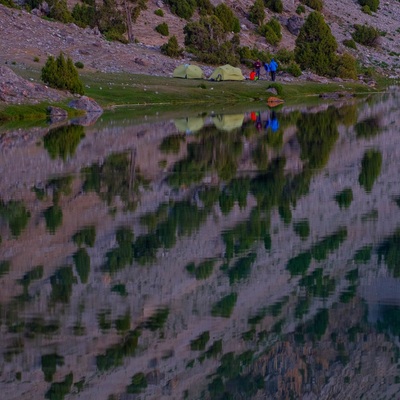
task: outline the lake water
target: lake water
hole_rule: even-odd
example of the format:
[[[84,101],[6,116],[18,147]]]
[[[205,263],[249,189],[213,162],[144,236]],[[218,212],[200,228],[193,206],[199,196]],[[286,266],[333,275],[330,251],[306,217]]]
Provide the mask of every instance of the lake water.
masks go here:
[[[359,399],[400,399],[400,96],[397,89],[365,98],[298,106],[282,106],[271,109],[261,102],[245,108],[209,110],[201,113],[182,109],[177,113],[153,112],[138,118],[134,107],[106,113],[90,124],[1,130],[0,144],[0,350],[0,399]]]

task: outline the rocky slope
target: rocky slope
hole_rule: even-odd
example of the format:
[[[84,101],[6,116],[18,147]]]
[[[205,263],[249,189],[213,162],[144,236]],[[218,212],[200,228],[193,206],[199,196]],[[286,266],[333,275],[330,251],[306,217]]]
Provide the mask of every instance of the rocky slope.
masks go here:
[[[46,60],[48,55],[57,55],[61,51],[71,56],[73,60],[83,62],[86,69],[113,72],[125,71],[131,73],[163,75],[170,75],[175,66],[183,62],[190,62],[190,54],[185,54],[185,59],[175,60],[161,55],[159,47],[168,40],[153,29],[162,22],[168,23],[170,35],[176,35],[183,47],[183,28],[188,22],[172,14],[162,0],[147,0],[147,10],[143,11],[134,27],[134,35],[137,43],[123,44],[106,41],[97,30],[79,28],[73,24],[64,24],[48,21],[26,11],[10,9],[0,5],[0,36],[8,39],[0,41],[0,63],[14,64],[29,67],[40,67]],[[370,16],[362,12],[357,0],[325,0],[323,14],[339,44],[339,52],[349,51],[366,65],[375,67],[391,76],[400,76],[400,1],[382,1],[378,12]],[[297,15],[295,11],[300,2],[293,0],[283,0],[284,10],[282,14],[277,14],[283,28],[283,38],[278,47],[269,46],[264,39],[254,33],[254,25],[246,19],[249,7],[253,4],[253,0],[244,0],[234,1],[225,1],[236,12],[241,24],[240,40],[242,45],[254,46],[273,52],[281,48],[293,49],[296,36],[290,33],[287,28],[288,18]],[[358,45],[355,51],[342,46],[342,40],[351,38],[352,27],[355,23],[373,26],[383,33],[379,45],[373,48]],[[160,7],[164,12],[164,17],[155,16],[154,11]],[[266,21],[275,15],[266,8]],[[303,20],[312,9],[306,8],[306,13],[301,16]],[[215,5],[220,2],[214,0]]]

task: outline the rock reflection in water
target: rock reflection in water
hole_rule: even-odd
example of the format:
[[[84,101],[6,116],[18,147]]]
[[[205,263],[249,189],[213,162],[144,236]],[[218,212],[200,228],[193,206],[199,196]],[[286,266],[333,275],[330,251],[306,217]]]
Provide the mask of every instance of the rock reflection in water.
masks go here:
[[[400,99],[394,92],[362,102],[276,109],[279,129],[257,129],[250,112],[235,113],[234,119],[220,112],[180,119],[160,118],[151,123],[137,120],[104,120],[83,129],[27,132],[28,141],[2,141],[0,167],[0,261],[2,338],[0,383],[4,399],[138,398],[162,399],[269,399],[312,398],[325,399],[398,397],[399,336],[399,275],[398,244],[400,224],[399,203],[400,184],[397,161],[399,109]],[[259,119],[268,119],[269,110],[260,108]]]

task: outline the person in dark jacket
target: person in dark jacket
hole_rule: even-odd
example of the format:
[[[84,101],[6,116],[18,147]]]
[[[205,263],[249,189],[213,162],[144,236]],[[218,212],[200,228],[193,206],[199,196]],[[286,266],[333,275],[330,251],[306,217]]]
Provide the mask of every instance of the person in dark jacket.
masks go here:
[[[259,59],[257,59],[253,66],[255,70],[257,77],[257,79],[260,79],[260,70],[262,65]]]
[[[276,72],[278,68],[278,64],[277,63],[274,59],[272,59],[269,65],[269,69],[272,81],[275,81],[276,76]]]
[[[268,79],[269,73],[270,72],[269,68],[269,64],[266,62],[264,62],[264,67],[266,74],[267,79]]]

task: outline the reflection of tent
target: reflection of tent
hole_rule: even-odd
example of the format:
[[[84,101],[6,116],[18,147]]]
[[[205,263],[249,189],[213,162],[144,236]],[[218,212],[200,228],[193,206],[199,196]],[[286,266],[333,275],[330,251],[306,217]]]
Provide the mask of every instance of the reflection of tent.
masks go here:
[[[244,119],[244,114],[234,114],[232,115],[217,115],[212,118],[214,124],[219,130],[230,131],[236,128],[240,128],[242,126]]]
[[[178,130],[178,131],[188,133],[195,132],[201,129],[204,125],[204,119],[201,117],[186,117],[188,118],[184,118],[176,119],[174,121],[175,125]]]
[[[211,80],[219,81],[224,80],[243,80],[245,79],[240,69],[227,64],[223,66],[217,67],[209,78]]]
[[[195,65],[186,64],[185,64],[178,66],[173,72],[173,77],[176,78],[197,79],[204,79],[204,75],[202,69]]]

